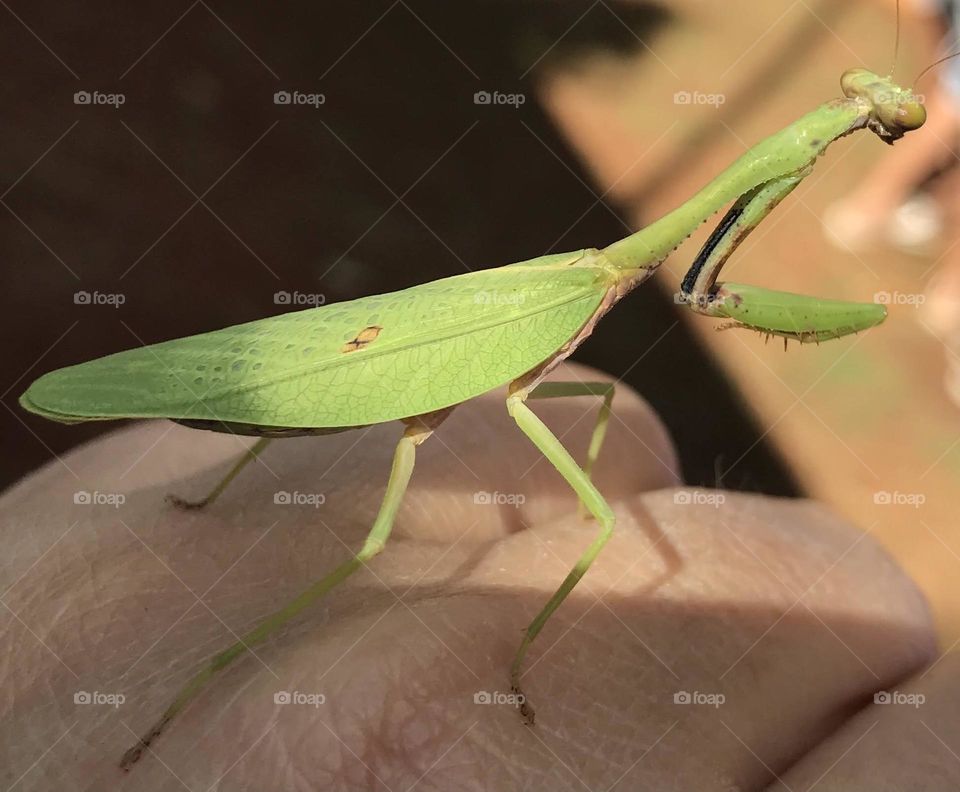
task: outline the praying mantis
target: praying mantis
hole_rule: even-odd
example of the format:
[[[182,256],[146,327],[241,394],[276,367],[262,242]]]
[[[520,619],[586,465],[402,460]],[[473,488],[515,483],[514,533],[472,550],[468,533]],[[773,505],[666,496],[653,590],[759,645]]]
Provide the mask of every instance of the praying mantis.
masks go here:
[[[890,144],[923,124],[927,114],[920,99],[888,78],[857,67],[842,74],[842,97],[828,102],[754,146],[685,203],[643,229],[604,248],[547,255],[497,268],[458,275],[399,291],[291,313],[126,351],[51,372],[37,379],[19,399],[25,410],[64,423],[132,418],[167,418],[193,428],[253,436],[258,439],[202,501],[171,500],[180,508],[208,508],[273,438],[332,433],[393,421],[403,424],[380,509],[360,550],[228,648],[212,657],[120,763],[126,770],[218,672],[281,627],[383,551],[414,468],[417,451],[457,405],[506,385],[506,409],[517,425],[567,482],[595,522],[594,538],[525,631],[508,673],[524,719],[532,725],[535,711],[520,689],[524,660],[533,641],[598,556],[614,530],[614,512],[592,481],[591,472],[601,450],[614,397],[613,383],[543,381],[548,373],[574,352],[616,302],[653,275],[663,260],[709,217],[731,205],[682,280],[679,300],[699,314],[728,320],[736,326],[803,342],[821,342],[870,328],[885,320],[884,306],[813,298],[717,280],[721,269],[738,245],[808,175],[831,142],[865,128]],[[531,400],[586,396],[601,400],[585,463],[581,466],[529,406]]]

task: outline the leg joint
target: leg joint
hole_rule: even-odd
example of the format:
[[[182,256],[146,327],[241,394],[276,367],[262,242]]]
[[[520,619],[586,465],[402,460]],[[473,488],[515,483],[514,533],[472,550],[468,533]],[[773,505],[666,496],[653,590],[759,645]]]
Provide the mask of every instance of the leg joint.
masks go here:
[[[383,539],[368,537],[356,558],[362,562],[369,560],[384,550],[385,546],[385,542]]]

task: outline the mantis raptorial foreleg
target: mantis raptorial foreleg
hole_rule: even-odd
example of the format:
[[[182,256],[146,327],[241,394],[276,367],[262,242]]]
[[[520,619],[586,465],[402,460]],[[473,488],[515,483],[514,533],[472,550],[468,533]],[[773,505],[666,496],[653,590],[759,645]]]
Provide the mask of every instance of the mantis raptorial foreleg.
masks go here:
[[[188,704],[215,674],[254,645],[262,641],[355,572],[382,551],[391,532],[396,515],[405,493],[414,467],[416,446],[425,441],[433,431],[427,424],[419,422],[407,427],[395,450],[392,466],[385,493],[378,514],[359,552],[301,593],[297,598],[265,619],[231,646],[214,656],[201,671],[188,682],[158,721],[123,758],[120,767],[127,768],[137,761],[142,753],[162,732],[167,723]]]
[[[784,198],[792,192],[809,172],[808,168],[796,174],[773,179],[754,188],[735,202],[712,233],[684,277],[681,287],[682,294],[696,311],[711,315],[710,308],[715,299],[713,288],[722,267],[746,236],[757,227]]]
[[[599,455],[607,430],[615,389],[615,382],[552,382],[539,383],[528,395],[527,400],[584,396],[597,396],[603,398],[589,444],[586,462],[583,469],[588,479],[592,480],[593,467]],[[581,517],[586,517],[590,512],[581,498],[578,503],[578,510]]]
[[[736,201],[704,245],[684,279],[681,288],[682,299],[695,311],[710,316],[734,319],[734,326],[748,327],[770,335],[778,335],[803,342],[828,340],[867,329],[881,321],[886,314],[882,306],[813,298],[749,285],[717,282],[717,277],[725,263],[743,240],[810,172],[812,164],[793,173],[763,182]]]
[[[247,465],[261,454],[273,438],[262,437],[247,449],[218,484],[202,499],[195,501],[186,500],[172,494],[167,496],[167,500],[175,506],[184,509],[201,509],[213,502],[226,488],[231,482]]]
[[[590,480],[587,474],[576,462],[560,441],[524,403],[528,395],[523,390],[512,393],[507,400],[508,411],[519,427],[554,466],[580,498],[599,525],[599,529],[593,541],[581,556],[555,592],[529,625],[511,666],[511,687],[514,692],[521,695],[520,680],[523,661],[531,644],[546,622],[584,575],[612,534],[615,518],[612,509]],[[534,710],[528,699],[523,695],[521,712],[528,724],[533,724],[535,715]]]

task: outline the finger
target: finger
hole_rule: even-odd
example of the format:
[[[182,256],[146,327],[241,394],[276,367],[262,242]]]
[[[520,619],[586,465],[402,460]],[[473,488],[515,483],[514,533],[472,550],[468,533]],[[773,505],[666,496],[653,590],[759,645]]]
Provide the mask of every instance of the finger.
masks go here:
[[[537,697],[541,731],[527,734],[510,705],[476,702],[477,693],[504,693],[506,667],[522,628],[586,540],[584,526],[573,517],[555,525],[538,525],[495,543],[466,566],[458,548],[404,541],[354,585],[218,681],[216,693],[200,697],[137,770],[138,788],[163,788],[172,768],[189,783],[211,783],[249,750],[250,759],[235,771],[243,784],[289,772],[320,780],[378,776],[393,783],[441,769],[437,783],[475,778],[476,757],[508,778],[523,772],[569,784],[572,773],[589,783],[614,781],[612,771],[641,779],[677,778],[698,785],[721,774],[753,789],[774,771],[833,725],[832,717],[877,682],[900,677],[929,654],[930,628],[922,601],[911,585],[873,544],[807,504],[734,497],[721,525],[716,507],[667,492],[620,506],[618,536],[542,637],[527,690]],[[139,661],[145,681],[125,689],[131,703],[119,725],[109,715],[80,708],[83,765],[113,778],[116,747],[131,728],[142,728],[183,682],[183,669],[213,650],[210,624],[188,615]],[[123,666],[138,658],[144,599],[160,612],[172,597],[126,596],[110,589],[73,615],[78,619],[106,613],[86,635],[121,641]],[[235,579],[229,575],[208,599],[212,611],[234,625],[252,617],[248,609],[276,579],[268,553]],[[47,657],[47,666],[21,701],[28,705],[67,696],[76,682]],[[82,653],[67,654],[84,679],[117,679],[116,657],[82,667]],[[17,734],[52,740],[70,723],[40,717]],[[726,696],[722,709],[673,702],[675,693],[690,690]],[[810,606],[826,624],[791,607],[789,586],[813,585]],[[323,694],[325,710],[302,700],[299,706],[275,703],[276,693]],[[780,732],[769,727],[762,716],[776,705]],[[718,714],[735,733],[718,740]],[[51,759],[48,772],[76,769]],[[56,625],[77,632],[69,613]],[[42,632],[56,648],[57,629]],[[603,606],[593,603],[612,584]]]
[[[591,788],[607,788],[624,772],[627,788],[713,789],[721,781],[732,788],[759,789],[837,727],[844,713],[874,691],[894,683],[927,663],[935,650],[934,630],[926,604],[915,586],[873,540],[812,503],[689,490],[651,493],[619,509],[616,536],[539,639],[524,679],[524,690],[533,698],[552,753],[568,759],[569,769],[541,757],[556,783],[571,782],[570,770]],[[530,618],[588,542],[580,525],[571,520],[551,526],[535,526],[500,543],[476,574],[484,589],[499,590],[521,580],[541,593],[522,604]],[[520,766],[532,765],[544,746],[518,742],[514,759]],[[583,754],[584,744],[596,746],[594,754]],[[505,662],[512,647],[502,647]],[[611,738],[605,747],[597,735]]]
[[[956,789],[960,784],[960,689],[957,681],[960,670],[960,656],[955,653],[945,656],[930,669],[910,680],[897,683],[864,698],[864,708],[834,734],[783,775],[782,781],[771,789],[809,789],[815,784],[818,792],[835,792],[857,788],[879,790],[921,789],[925,790]]]
[[[524,678],[525,689],[537,701],[538,725],[524,727],[509,697],[506,670],[523,628],[589,538],[577,518],[536,526],[497,542],[468,569],[451,554],[406,542],[326,614],[317,609],[272,641],[261,668],[249,661],[218,681],[217,694],[200,697],[136,772],[159,783],[171,765],[188,784],[208,784],[236,760],[239,746],[255,746],[236,778],[255,788],[286,772],[332,786],[382,782],[392,788],[448,789],[481,782],[502,790],[534,778],[545,787],[695,789],[725,785],[758,790],[836,728],[845,713],[876,688],[888,685],[925,663],[934,648],[926,605],[913,585],[875,543],[810,503],[731,495],[720,506],[686,501],[667,490],[620,504],[617,537],[541,636]]]

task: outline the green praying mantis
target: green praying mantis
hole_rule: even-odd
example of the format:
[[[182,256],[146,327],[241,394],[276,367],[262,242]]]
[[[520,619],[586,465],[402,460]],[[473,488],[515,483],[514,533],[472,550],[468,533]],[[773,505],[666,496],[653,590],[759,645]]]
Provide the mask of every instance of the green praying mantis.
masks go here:
[[[614,513],[591,479],[591,470],[601,450],[614,394],[613,383],[543,381],[547,374],[578,348],[609,309],[646,279],[702,222],[732,203],[682,281],[680,300],[697,313],[732,321],[733,325],[804,342],[820,342],[871,328],[885,319],[884,306],[812,298],[717,280],[723,265],[739,244],[812,170],[818,158],[835,140],[864,128],[890,143],[923,124],[927,115],[921,100],[886,77],[854,68],[841,77],[843,97],[829,101],[753,147],[685,203],[643,229],[607,247],[546,256],[431,282],[404,290],[277,316],[119,353],[48,373],[35,381],[19,399],[26,410],[63,423],[128,418],[168,418],[190,427],[253,436],[259,438],[211,492],[198,503],[172,499],[182,508],[208,507],[273,438],[337,432],[397,420],[404,423],[380,509],[360,550],[209,662],[184,688],[151,729],[124,756],[120,765],[128,769],[166,726],[218,672],[373,559],[384,548],[414,468],[416,452],[456,406],[493,389],[507,386],[506,408],[518,426],[564,478],[597,524],[593,540],[526,630],[510,668],[511,689],[519,695],[525,656],[537,635],[588,569],[613,533]],[[589,396],[602,399],[584,466],[580,465],[527,404],[534,399]],[[535,711],[524,696],[520,714],[532,725]]]

